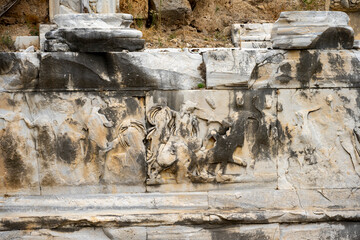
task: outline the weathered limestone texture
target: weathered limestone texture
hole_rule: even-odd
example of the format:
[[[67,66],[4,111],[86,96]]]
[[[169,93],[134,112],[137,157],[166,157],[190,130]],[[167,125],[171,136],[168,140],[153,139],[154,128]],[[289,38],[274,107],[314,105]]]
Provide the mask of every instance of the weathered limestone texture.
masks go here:
[[[95,51],[95,46],[81,52],[67,52],[72,46],[63,41],[56,47],[59,52],[34,52],[0,53],[0,239],[251,239],[360,239],[360,51],[353,49],[305,49],[301,50],[245,49],[161,49],[139,52]],[[95,25],[105,29],[126,29],[132,21],[131,15],[97,15],[55,16],[58,29],[48,35],[60,34],[59,29],[91,29]],[[343,43],[341,39],[336,39],[338,45]]]
[[[198,88],[199,83],[204,85],[205,81],[202,77],[202,72],[200,68],[202,61],[201,55],[197,53],[184,52],[176,53],[166,52],[144,53],[131,52],[129,53],[98,53],[94,54],[86,53],[72,53],[68,52],[62,53],[43,53],[41,57],[42,60],[40,78],[38,88],[45,90],[76,90],[83,89],[92,90],[96,89],[113,90],[128,89],[139,90],[158,89],[169,90]]]
[[[168,184],[203,183],[239,183],[252,186],[276,186],[276,163],[272,160],[275,153],[275,137],[272,129],[276,124],[276,101],[275,92],[269,90],[248,92],[242,91],[199,91],[157,92],[150,92],[147,97],[147,119],[150,124],[150,128],[147,137],[149,144],[147,152],[148,174],[147,183],[151,185]]]
[[[65,52],[69,51],[76,52],[106,52],[127,50],[132,51],[142,50],[144,46],[144,40],[140,39],[142,35],[141,31],[136,30],[129,27],[132,22],[133,18],[130,14],[60,14],[55,16],[54,21],[58,27],[50,31],[45,34],[46,40],[44,44],[45,51],[52,52]]]
[[[358,89],[329,90],[325,89],[317,90],[284,90],[279,93],[279,102],[282,106],[283,110],[279,112],[278,117],[283,129],[283,138],[282,142],[285,149],[280,151],[279,162],[279,188],[294,188],[298,189],[321,188],[357,188],[360,184],[360,141],[359,122],[360,117],[359,106],[359,93]]]
[[[203,53],[206,72],[206,77],[207,87],[217,89],[230,89],[235,87],[239,87],[252,89],[271,88],[297,88],[330,87],[360,87],[360,54],[358,51],[330,50],[310,50],[296,51],[273,50],[269,51],[265,50],[244,50],[232,49],[230,50],[216,50]]]
[[[272,48],[271,39],[271,33],[273,25],[272,23],[268,23],[258,24],[253,23],[251,24],[233,24],[232,26],[231,33],[232,41],[235,47],[241,47],[242,49],[247,48]]]
[[[145,178],[145,148],[142,141],[145,137],[144,106],[144,101],[140,99],[111,94],[62,93],[8,94],[3,93],[1,102],[2,138],[7,140],[2,142],[2,155],[5,160],[3,168],[6,188],[1,188],[1,193],[9,193],[13,190],[24,191],[28,189],[24,184],[31,179],[39,186],[35,179],[39,178],[42,194],[65,193],[86,193],[142,191]]]
[[[350,49],[353,47],[354,37],[354,31],[349,25],[349,18],[347,14],[342,12],[322,11],[324,12],[314,11],[299,11],[295,12],[282,12],[279,18],[275,23],[273,27],[271,37],[273,45],[273,48],[288,49]]]

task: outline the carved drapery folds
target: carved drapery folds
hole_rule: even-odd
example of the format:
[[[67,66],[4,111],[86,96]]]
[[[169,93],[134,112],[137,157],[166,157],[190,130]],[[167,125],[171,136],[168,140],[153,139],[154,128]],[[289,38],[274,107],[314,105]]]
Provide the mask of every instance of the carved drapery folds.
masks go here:
[[[187,92],[179,93],[175,98],[189,99],[170,107],[165,104],[168,100],[170,104],[172,94],[160,93],[161,97],[156,95],[150,101],[155,100],[154,105],[149,107],[147,114],[147,120],[150,125],[147,137],[148,143],[147,161],[148,165],[148,184],[152,185],[168,183],[184,183],[188,182],[199,183],[223,183],[256,181],[254,174],[262,164],[269,165],[268,176],[270,181],[275,165],[270,158],[272,151],[270,142],[273,136],[271,128],[275,126],[274,115],[275,104],[272,91],[248,92],[210,91],[208,95],[203,91],[197,92]],[[260,177],[268,177],[264,175]]]

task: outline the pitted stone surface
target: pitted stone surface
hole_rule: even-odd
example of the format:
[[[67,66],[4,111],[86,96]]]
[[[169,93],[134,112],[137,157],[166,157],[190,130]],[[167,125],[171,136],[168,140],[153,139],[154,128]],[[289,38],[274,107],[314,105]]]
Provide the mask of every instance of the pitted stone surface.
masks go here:
[[[272,157],[276,150],[275,137],[272,129],[276,128],[276,99],[274,91],[268,90],[248,92],[244,91],[197,91],[162,92],[158,91],[147,94],[147,117],[150,127],[147,137],[149,144],[147,152],[148,174],[147,184],[151,185],[172,184],[182,184],[187,183],[191,189],[191,183],[239,183],[238,185],[275,187],[276,175],[276,163]],[[205,189],[214,187],[205,185]]]
[[[342,12],[320,11],[296,11],[292,12],[282,12],[279,18],[275,23],[272,30],[271,39],[273,44],[273,48],[280,49],[350,49],[353,47],[354,39],[354,31],[349,25],[349,18],[347,14]]]
[[[0,108],[0,118],[2,139],[7,140],[2,142],[0,162],[4,185],[1,189],[1,193],[22,192],[31,189],[28,185],[41,186],[42,194],[77,193],[124,192],[142,191],[145,178],[145,148],[142,141],[145,137],[144,103],[141,99],[108,94],[92,94],[80,93],[66,94],[62,93],[10,94],[3,93]]]
[[[304,239],[359,239],[360,203],[359,83],[360,53],[356,50],[291,50],[189,49],[157,49],[143,52],[80,53],[72,52],[46,53],[0,53],[0,195],[0,238],[57,239],[180,239],[187,238],[210,239]]]
[[[282,146],[279,150],[279,188],[302,189],[324,188],[328,189],[335,188],[357,188],[360,183],[359,130],[359,125],[358,121],[360,116],[358,105],[359,92],[358,89],[345,89],[341,90],[323,89],[317,90],[281,90],[279,96],[279,103],[282,107],[282,111],[278,113],[278,117],[281,127]]]
[[[208,51],[203,54],[206,71],[207,88],[225,88],[230,89],[234,87],[239,87],[252,89],[271,88],[307,88],[330,87],[359,87],[360,79],[360,56],[358,51],[336,50],[309,50],[295,51],[273,50],[243,50],[234,49],[230,50],[220,50]]]

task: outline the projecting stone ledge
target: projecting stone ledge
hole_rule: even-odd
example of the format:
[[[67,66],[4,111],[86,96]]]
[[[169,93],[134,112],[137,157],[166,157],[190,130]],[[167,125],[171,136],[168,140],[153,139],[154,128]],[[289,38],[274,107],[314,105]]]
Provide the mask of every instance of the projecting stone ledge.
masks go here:
[[[282,12],[279,18],[273,26],[272,35],[273,48],[286,49],[349,49],[353,48],[354,40],[354,31],[349,25],[349,18],[347,14],[342,12],[312,11],[296,11],[292,12]]]

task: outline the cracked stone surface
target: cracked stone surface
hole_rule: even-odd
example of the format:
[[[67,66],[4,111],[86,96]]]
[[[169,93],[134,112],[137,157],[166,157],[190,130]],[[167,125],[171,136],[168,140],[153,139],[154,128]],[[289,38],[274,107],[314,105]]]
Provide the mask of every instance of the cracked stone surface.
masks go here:
[[[271,90],[262,90],[249,92],[243,91],[199,91],[190,91],[164,92],[159,91],[151,92],[147,95],[146,104],[147,119],[150,125],[147,137],[149,144],[147,151],[148,173],[147,183],[152,185],[165,184],[174,184],[207,183],[240,183],[250,186],[275,186],[276,177],[276,164],[273,159],[276,149],[274,130],[276,125],[276,99],[275,92]]]
[[[359,239],[360,205],[360,97],[359,84],[360,55],[358,50],[318,50],[163,49],[140,52],[78,53],[74,52],[22,53],[0,53],[0,239],[182,239],[186,238],[211,239]],[[111,25],[114,19],[110,17],[103,23]],[[68,18],[63,24],[73,24]]]
[[[279,184],[279,188],[293,188],[297,189],[320,188],[355,188],[359,186],[360,182],[359,133],[359,110],[358,104],[359,93],[358,89],[343,89],[339,90],[325,89],[314,90],[281,90],[279,96],[279,102],[282,106],[282,111],[278,113],[278,119],[282,127],[282,148],[279,152],[279,174],[280,179]]]
[[[113,94],[86,93],[70,94],[59,93],[25,94],[17,93],[7,94],[3,93],[0,112],[1,134],[3,140],[1,146],[1,160],[2,182],[1,193],[6,194],[16,191],[22,192],[32,188],[27,187],[28,184],[38,188],[34,193],[35,195],[41,188],[42,194],[79,193],[122,192],[144,191],[143,183],[145,179],[145,148],[142,141],[145,137],[144,106],[143,99],[134,98]]]

